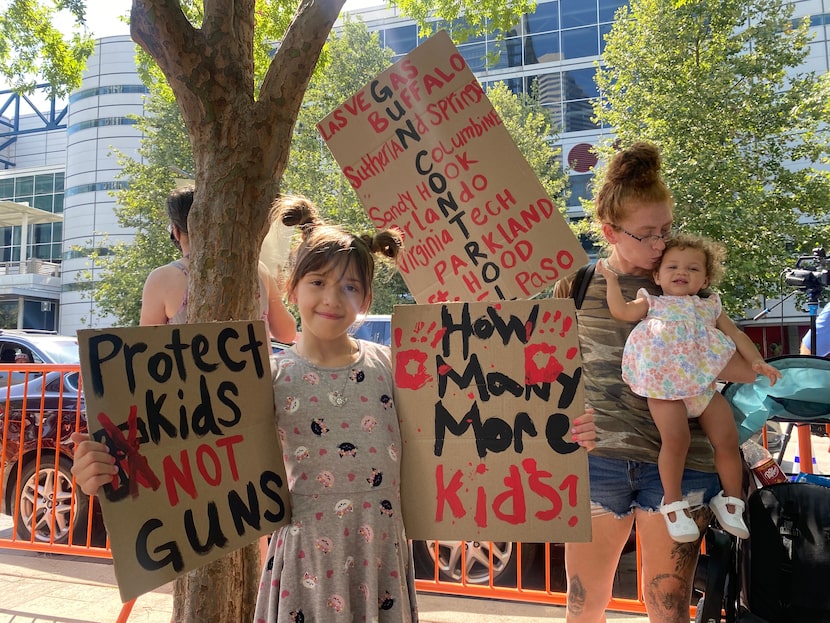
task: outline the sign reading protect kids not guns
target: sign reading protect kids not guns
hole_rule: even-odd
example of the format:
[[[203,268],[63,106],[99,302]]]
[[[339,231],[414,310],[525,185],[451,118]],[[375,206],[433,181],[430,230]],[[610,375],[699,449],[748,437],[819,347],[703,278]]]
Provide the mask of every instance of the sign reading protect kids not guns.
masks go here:
[[[125,602],[276,530],[290,515],[285,473],[276,431],[268,344],[263,321],[252,321],[89,330],[78,331],[82,375],[91,437],[108,445],[120,471],[102,489],[100,500],[109,534],[120,595]]]
[[[573,301],[555,299],[551,300],[397,306],[393,318],[393,349],[397,406],[402,432],[402,486],[404,519],[409,539],[573,542],[590,540],[591,534],[586,451],[570,441],[571,420],[585,410]]]
[[[376,228],[398,227],[404,234],[404,248],[397,265],[416,301],[421,304],[450,301],[488,301],[530,298],[588,261],[585,252],[518,149],[476,79],[445,31],[440,31],[378,77],[318,123],[319,130]]]

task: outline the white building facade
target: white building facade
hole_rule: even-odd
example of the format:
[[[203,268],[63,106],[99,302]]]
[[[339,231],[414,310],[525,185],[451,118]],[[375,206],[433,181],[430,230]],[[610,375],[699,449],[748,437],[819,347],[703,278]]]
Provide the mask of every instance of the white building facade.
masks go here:
[[[43,118],[43,113],[15,114],[0,94],[0,204],[4,201],[24,203],[63,217],[62,221],[31,225],[25,251],[21,259],[21,226],[8,226],[0,219],[0,322],[4,328],[42,328],[72,334],[79,328],[111,325],[112,319],[99,316],[79,277],[92,268],[81,248],[105,248],[114,241],[130,241],[131,233],[120,228],[114,214],[114,201],[109,192],[128,182],[118,179],[117,151],[135,158],[141,137],[131,116],[142,116],[145,90],[135,69],[134,45],[127,36],[99,39],[81,88],[70,96],[65,116],[51,120]],[[491,66],[483,58],[498,45],[488,37],[480,37],[459,46],[459,50],[483,85],[504,80],[514,92],[528,92],[535,86],[561,132],[560,141],[571,182],[570,215],[575,218],[582,215],[579,198],[589,196],[590,169],[595,163],[589,149],[612,129],[597,127],[592,120],[592,100],[598,96],[593,77],[605,34],[610,31],[616,10],[627,3],[623,0],[538,0],[536,13],[523,17],[501,46],[499,60]],[[420,43],[414,22],[385,7],[363,9],[352,13],[381,35],[381,42],[401,57]],[[795,17],[810,16],[813,41],[804,69],[823,73],[829,70],[830,0],[796,0]],[[802,313],[787,302],[762,322],[774,326],[783,310],[787,325],[808,324]],[[776,338],[790,351],[797,336],[793,325]],[[13,278],[21,279],[21,275],[3,274],[3,265],[23,273],[27,283],[12,285]],[[766,330],[756,341],[769,353]],[[42,261],[25,264],[30,258]]]
[[[119,152],[136,159],[141,139],[133,117],[144,115],[144,95],[148,92],[138,77],[135,60],[135,46],[127,35],[98,39],[80,88],[69,97],[68,102],[52,114],[39,111],[28,100],[7,93],[0,96],[0,130],[0,200],[28,205],[62,217],[58,222],[29,225],[26,248],[21,250],[22,226],[0,227],[0,319],[3,328],[47,329],[70,335],[80,328],[112,325],[112,318],[99,317],[85,284],[88,271],[94,271],[83,249],[92,248],[103,250],[116,241],[131,241],[134,233],[121,228],[114,213],[115,201],[110,193],[128,182],[116,179],[121,170],[118,160]]]

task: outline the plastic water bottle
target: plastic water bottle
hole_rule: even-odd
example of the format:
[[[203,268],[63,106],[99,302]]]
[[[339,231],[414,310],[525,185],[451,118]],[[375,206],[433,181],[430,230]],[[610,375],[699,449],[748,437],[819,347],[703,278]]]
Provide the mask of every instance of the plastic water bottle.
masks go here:
[[[749,438],[741,447],[746,462],[750,467],[757,481],[759,486],[766,486],[777,483],[787,481],[787,477],[782,471],[779,465],[769,451],[763,446]]]

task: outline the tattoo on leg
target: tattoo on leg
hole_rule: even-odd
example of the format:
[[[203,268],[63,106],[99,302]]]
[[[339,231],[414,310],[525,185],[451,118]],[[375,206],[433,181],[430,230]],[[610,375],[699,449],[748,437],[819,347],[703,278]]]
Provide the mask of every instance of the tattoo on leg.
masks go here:
[[[647,609],[651,615],[655,615],[655,619],[669,623],[689,623],[689,605],[690,597],[687,582],[678,574],[663,574],[654,577],[647,587],[646,596]]]
[[[675,572],[683,576],[688,575],[690,570],[694,569],[698,558],[700,547],[700,539],[692,543],[675,543],[671,553],[671,557],[675,562]]]
[[[567,608],[570,613],[575,616],[580,616],[584,611],[586,600],[586,595],[584,587],[578,576],[572,576],[568,582]]]

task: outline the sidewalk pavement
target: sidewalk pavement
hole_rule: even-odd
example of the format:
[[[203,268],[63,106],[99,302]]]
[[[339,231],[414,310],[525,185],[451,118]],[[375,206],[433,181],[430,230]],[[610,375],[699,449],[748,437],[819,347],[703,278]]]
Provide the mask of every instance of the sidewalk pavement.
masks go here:
[[[117,623],[122,608],[111,561],[73,556],[67,556],[0,549],[0,623]],[[448,596],[429,593],[419,593],[420,623],[534,623],[538,621],[564,621],[564,608],[560,607],[494,600]],[[128,623],[171,623],[173,585],[169,584],[137,599],[129,616]],[[610,612],[606,621],[610,623],[647,622],[646,616]]]
[[[0,623],[117,623],[122,608],[111,561],[74,556],[53,555],[0,548]],[[418,597],[422,623],[529,623],[543,620],[564,621],[564,608],[560,607],[487,599],[469,598],[421,593]],[[170,623],[174,587],[170,584],[138,598],[128,618],[128,623]],[[830,474],[830,438],[812,436],[813,453],[817,458],[816,473]],[[607,623],[647,622],[646,616],[620,613],[607,613]],[[788,446],[784,461],[786,467],[793,465],[798,443],[793,439]],[[12,518],[4,516],[0,518],[0,530],[9,528]]]

